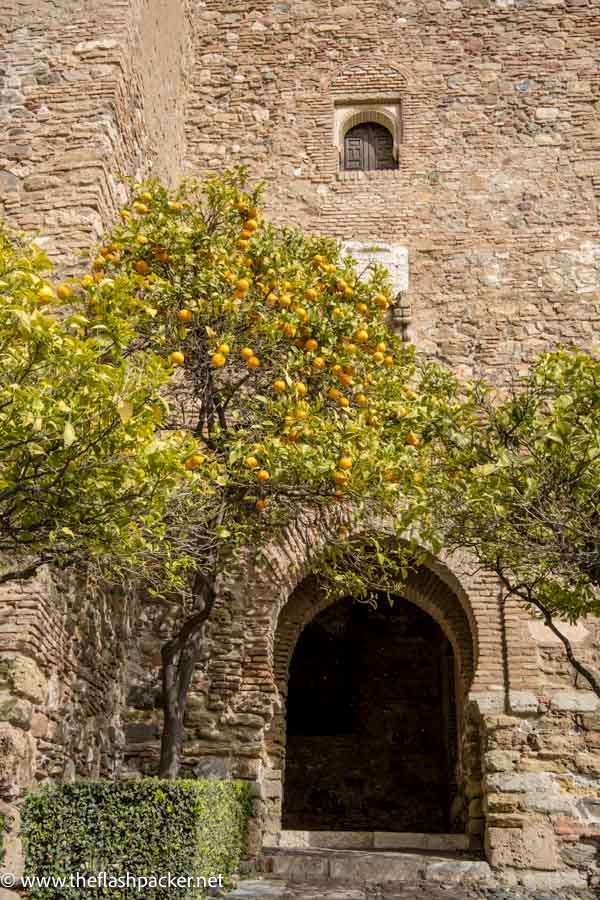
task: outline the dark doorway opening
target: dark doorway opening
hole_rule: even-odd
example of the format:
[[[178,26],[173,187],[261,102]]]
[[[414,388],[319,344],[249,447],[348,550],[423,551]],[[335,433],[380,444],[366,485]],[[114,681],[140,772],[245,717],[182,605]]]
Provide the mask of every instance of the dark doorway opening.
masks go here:
[[[450,830],[450,808],[456,792],[456,724],[454,662],[451,645],[436,622],[419,608],[399,598],[392,607],[384,597],[375,608],[346,599],[322,612],[302,631],[291,661],[287,708],[287,740],[283,806],[283,829],[353,831],[392,831],[442,833]]]

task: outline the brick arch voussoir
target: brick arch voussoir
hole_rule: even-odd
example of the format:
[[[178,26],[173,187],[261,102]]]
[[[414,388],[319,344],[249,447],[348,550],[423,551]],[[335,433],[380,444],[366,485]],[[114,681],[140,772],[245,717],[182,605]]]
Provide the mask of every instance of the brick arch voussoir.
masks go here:
[[[244,568],[245,578],[228,585],[228,592],[242,615],[248,636],[252,636],[250,651],[252,669],[259,664],[264,675],[263,689],[273,697],[276,709],[282,682],[278,676],[282,671],[284,655],[287,673],[292,651],[285,652],[279,640],[286,616],[290,615],[289,603],[295,598],[300,587],[318,568],[318,560],[325,548],[333,526],[324,515],[317,520],[305,520],[290,526],[257,552],[254,564],[249,568]],[[400,587],[398,592],[430,614],[440,625],[451,641],[459,667],[460,682],[465,689],[471,684],[478,658],[478,633],[477,620],[470,597],[451,567],[452,561],[438,558],[424,548],[425,564]],[[312,603],[306,606],[304,613],[296,610],[296,627],[294,645],[304,627],[321,609]],[[381,534],[385,540],[386,529],[382,525]],[[396,536],[389,534],[389,540],[399,540]],[[241,702],[242,690],[234,704]],[[287,607],[286,615],[282,617],[282,612]],[[242,674],[242,685],[247,680]]]
[[[333,91],[346,90],[352,91],[353,83],[357,76],[376,74],[379,81],[389,79],[393,81],[396,88],[404,91],[411,86],[412,78],[410,70],[395,63],[390,63],[390,54],[383,53],[369,56],[368,63],[363,55],[352,60],[347,59],[332,72],[330,80],[330,86]]]

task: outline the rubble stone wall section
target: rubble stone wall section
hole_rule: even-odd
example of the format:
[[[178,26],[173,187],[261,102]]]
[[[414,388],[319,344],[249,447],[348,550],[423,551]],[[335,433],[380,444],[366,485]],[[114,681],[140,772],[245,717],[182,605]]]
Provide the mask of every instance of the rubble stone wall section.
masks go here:
[[[89,0],[84,4],[67,0],[58,4],[49,0],[0,0],[0,212],[14,226],[39,236],[38,242],[69,272],[82,267],[78,253],[95,245],[127,194],[118,175],[141,177],[153,172],[171,181],[180,174],[185,151],[184,118],[191,50],[190,11],[187,0]]]
[[[44,781],[68,782],[76,777],[113,778],[120,772],[124,743],[120,714],[124,704],[122,669],[130,640],[132,606],[118,593],[102,593],[72,576],[53,577],[43,569],[34,579],[7,583],[0,587],[0,812],[14,821],[8,840],[7,869],[19,876],[22,864],[18,835],[19,805],[24,795]]]

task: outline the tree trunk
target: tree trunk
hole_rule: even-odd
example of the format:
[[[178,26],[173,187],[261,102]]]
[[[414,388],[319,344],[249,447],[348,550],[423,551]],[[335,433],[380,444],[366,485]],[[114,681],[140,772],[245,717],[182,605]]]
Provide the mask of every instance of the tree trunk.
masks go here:
[[[203,625],[209,617],[216,599],[214,580],[197,575],[194,586],[195,611],[185,620],[178,633],[161,648],[162,666],[162,687],[164,716],[159,769],[159,777],[172,781],[178,777],[180,766],[180,755],[184,729],[184,720],[188,695],[197,659],[201,648]],[[201,610],[197,609],[198,601],[202,601]]]
[[[183,717],[184,711],[181,710],[177,701],[176,676],[176,666],[174,657],[169,655],[165,652],[169,645],[162,647],[162,677],[164,718],[161,742],[161,751],[159,771],[159,777],[168,780],[173,780],[177,778],[180,764],[179,756],[183,735]]]

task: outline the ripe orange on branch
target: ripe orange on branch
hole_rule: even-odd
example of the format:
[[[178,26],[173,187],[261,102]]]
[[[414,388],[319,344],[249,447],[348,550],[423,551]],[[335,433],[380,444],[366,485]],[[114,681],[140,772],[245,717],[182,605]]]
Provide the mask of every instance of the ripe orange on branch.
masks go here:
[[[185,468],[189,470],[194,470],[200,467],[205,461],[205,456],[201,454],[197,453],[189,457],[185,462]]]

